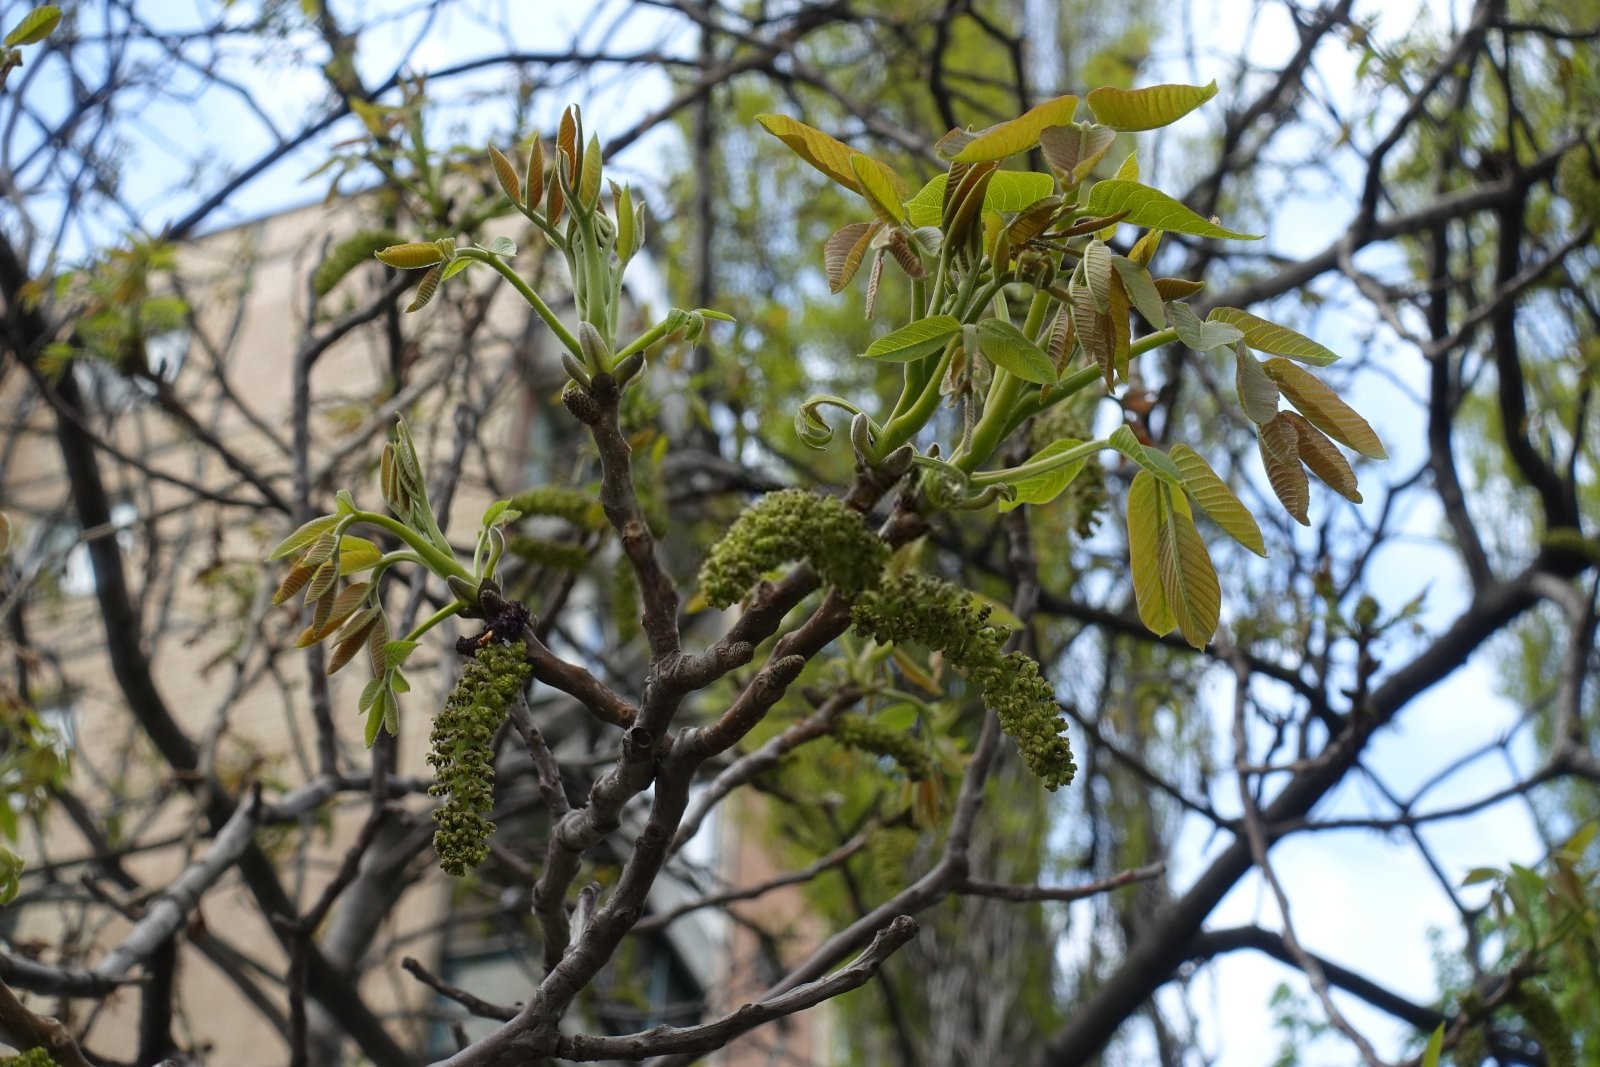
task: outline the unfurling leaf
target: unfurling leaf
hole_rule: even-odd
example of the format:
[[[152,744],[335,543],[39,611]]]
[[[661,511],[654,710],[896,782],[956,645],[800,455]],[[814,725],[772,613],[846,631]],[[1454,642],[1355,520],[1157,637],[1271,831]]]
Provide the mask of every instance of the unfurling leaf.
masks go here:
[[[432,299],[442,279],[442,267],[434,266],[424,276],[418,286],[412,301],[404,310],[408,313],[413,313],[425,307]]]
[[[1218,89],[1214,80],[1205,86],[1165,84],[1132,90],[1104,87],[1089,92],[1086,98],[1098,121],[1115,130],[1130,132],[1154,129],[1174,122],[1213,97]]]
[[[1162,524],[1158,549],[1160,580],[1167,604],[1185,641],[1197,649],[1203,649],[1215,632],[1220,614],[1220,588],[1214,568],[1184,499],[1165,485],[1158,487],[1162,497]]]
[[[1221,528],[1242,545],[1258,555],[1266,556],[1263,538],[1258,525],[1249,511],[1202,457],[1186,445],[1179,443],[1170,448],[1170,457],[1180,474],[1184,488],[1204,512]]]
[[[529,210],[538,210],[542,203],[544,194],[545,168],[541,138],[536,133],[530,141],[523,178],[524,207]]]
[[[1242,332],[1235,327],[1222,323],[1201,322],[1190,307],[1180,301],[1172,301],[1166,306],[1170,325],[1175,329],[1181,342],[1197,352],[1210,351],[1236,343],[1242,339]]]
[[[522,204],[521,184],[511,161],[495,147],[491,145],[488,150],[492,166],[499,184],[506,196],[515,204]]]
[[[1050,502],[1060,495],[1085,467],[1089,457],[1082,457],[1048,472],[1019,479],[1010,483],[1017,493],[1013,499],[999,501],[999,511],[1004,513],[1024,504],[1042,505]],[[1050,443],[1025,462],[1032,465],[1077,448],[1082,443],[1074,439],[1067,438]]]
[[[563,112],[558,124],[557,143],[558,157],[557,166],[564,158],[569,181],[575,180],[579,173],[581,163],[580,150],[581,124],[581,115],[575,105],[569,105]]]
[[[588,209],[593,209],[598,202],[602,176],[602,159],[600,146],[596,134],[591,136],[583,151],[580,176],[577,189],[579,204]]]
[[[896,362],[907,362],[938,351],[961,329],[961,322],[950,315],[937,315],[911,322],[872,342],[863,354],[868,358]]]
[[[1315,426],[1328,435],[1369,458],[1386,459],[1386,451],[1371,426],[1330,388],[1310,373],[1287,359],[1277,357],[1265,362],[1263,369],[1276,382],[1286,398]]]
[[[846,145],[830,136],[790,117],[777,114],[761,114],[756,119],[767,131],[780,139],[802,159],[837,183],[859,194],[863,190],[851,164],[851,156],[858,154]]]
[[[1330,439],[1303,417],[1293,412],[1283,412],[1284,416],[1294,423],[1298,436],[1299,455],[1305,466],[1325,484],[1350,501],[1360,504],[1363,498],[1357,487],[1357,478],[1341,451]]]
[[[1107,388],[1112,388],[1115,366],[1115,336],[1107,316],[1095,308],[1093,299],[1086,286],[1074,280],[1069,286],[1068,294],[1074,331],[1087,357],[1101,368]]]
[[[1269,481],[1277,497],[1291,516],[1300,523],[1308,526],[1309,484],[1300,458],[1298,432],[1292,420],[1282,412],[1259,428],[1258,446]]]
[[[1135,476],[1129,488],[1127,500],[1127,520],[1131,578],[1139,617],[1146,627],[1156,634],[1167,634],[1178,624],[1169,607],[1160,576],[1161,500],[1162,484],[1147,471],[1140,471]]]
[[[1158,450],[1144,445],[1140,442],[1130,426],[1124,424],[1117,427],[1107,438],[1107,443],[1169,486],[1176,488],[1183,484],[1179,470],[1172,460]]]
[[[408,242],[379,249],[375,254],[376,258],[387,265],[399,269],[419,269],[441,263],[446,258],[443,251],[435,242]]]
[[[282,540],[268,555],[268,561],[284,558],[297,552],[316,541],[338,524],[339,518],[335,515],[326,515],[308,521]]]
[[[1068,125],[1051,127],[1040,132],[1039,147],[1048,165],[1062,175],[1065,185],[1077,185],[1085,179],[1115,141],[1116,132],[1107,126],[1081,123],[1073,123]]]
[[[1096,238],[1088,242],[1082,253],[1081,266],[1084,279],[1096,310],[1102,312],[1108,311],[1112,275],[1111,252],[1108,246]]]
[[[273,605],[281,605],[291,599],[308,583],[316,568],[305,565],[296,565],[286,575],[272,598]]]
[[[1300,362],[1320,366],[1334,363],[1339,357],[1329,349],[1297,332],[1236,308],[1218,306],[1209,313],[1207,321],[1228,323],[1240,329],[1246,343],[1253,349],[1275,355],[1287,356]]]
[[[978,322],[976,331],[980,350],[990,361],[1024,381],[1047,385],[1056,382],[1055,369],[1051,359],[1018,328],[999,319],[990,318]]]
[[[1162,329],[1167,325],[1166,310],[1162,299],[1145,267],[1131,258],[1113,255],[1112,263],[1128,301],[1155,329]]]
[[[340,566],[339,572],[341,576],[347,575],[371,568],[379,562],[382,556],[382,550],[374,542],[359,536],[346,534],[341,540],[339,548]]]
[[[842,227],[829,238],[824,247],[824,266],[830,289],[834,294],[842,291],[853,278],[865,256],[873,236],[882,223],[856,222]]]
[[[1257,240],[1262,235],[1251,235],[1226,229],[1205,219],[1175,199],[1157,190],[1134,181],[1113,179],[1098,182],[1091,188],[1086,211],[1092,214],[1109,215],[1125,213],[1124,221],[1137,226],[1200,237],[1242,240]]]
[[[1066,95],[1044,102],[1028,110],[1023,115],[980,131],[956,153],[954,160],[963,163],[1002,159],[1014,154],[1030,149],[1038,143],[1042,131],[1048,127],[1065,125],[1070,122],[1077,106],[1077,97]]]

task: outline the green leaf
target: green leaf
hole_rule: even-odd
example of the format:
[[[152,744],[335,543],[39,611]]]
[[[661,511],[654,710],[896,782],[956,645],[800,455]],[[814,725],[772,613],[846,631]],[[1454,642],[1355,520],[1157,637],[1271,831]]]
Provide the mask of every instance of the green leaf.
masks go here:
[[[1050,175],[1021,171],[998,171],[991,175],[983,204],[983,210],[1013,214],[1052,194],[1054,183]],[[915,227],[940,225],[942,219],[943,203],[948,173],[935,176],[905,204],[910,222]]]
[[[761,114],[755,118],[767,131],[777,137],[801,158],[837,183],[859,194],[863,192],[851,162],[851,157],[857,154],[853,149],[832,137],[790,117],[777,114]]]
[[[457,258],[445,265],[440,277],[440,282],[445,281],[476,263],[478,261],[467,258]]]
[[[1430,1036],[1420,1062],[1420,1067],[1438,1067],[1442,1053],[1444,1033],[1444,1024],[1441,1022]]]
[[[376,698],[368,711],[364,731],[364,740],[367,748],[371,748],[375,742],[384,720],[384,701]],[[386,694],[387,690],[382,691]]]
[[[1117,427],[1107,439],[1108,443],[1119,452],[1131,459],[1147,471],[1171,487],[1178,488],[1183,484],[1179,470],[1172,460],[1158,450],[1143,445],[1128,425],[1124,424]]]
[[[1139,617],[1148,629],[1160,636],[1170,632],[1178,625],[1168,605],[1160,577],[1159,560],[1159,545],[1161,533],[1160,481],[1146,471],[1140,471],[1134,477],[1127,496],[1127,521],[1130,558],[1130,571]]]
[[[1237,327],[1224,323],[1202,322],[1188,305],[1180,301],[1172,301],[1166,306],[1170,324],[1176,331],[1181,342],[1197,352],[1206,352],[1237,343],[1242,339],[1242,333]]]
[[[369,709],[378,698],[381,691],[387,687],[388,681],[387,674],[375,676],[367,682],[362,691],[358,704],[358,710],[363,712]]]
[[[308,521],[282,540],[267,556],[267,560],[274,560],[290,556],[311,544],[339,523],[339,515],[326,515]]]
[[[1041,131],[1039,147],[1048,165],[1061,174],[1068,185],[1076,185],[1086,178],[1115,141],[1116,132],[1108,127],[1092,124],[1074,123],[1063,127],[1051,127]]]
[[[994,364],[1005,369],[1018,378],[1032,383],[1048,385],[1056,382],[1055,368],[1049,356],[1016,327],[999,319],[990,318],[980,321],[976,328],[980,349]]]
[[[980,132],[953,157],[955,162],[967,163],[1001,159],[1031,149],[1038,143],[1041,132],[1048,127],[1065,125],[1071,121],[1078,103],[1077,96],[1065,95],[1042,103],[1030,109],[1021,116],[988,128]]]
[[[384,643],[383,652],[386,671],[393,671],[399,668],[419,645],[419,641],[409,640],[395,640]]]
[[[1089,92],[1086,98],[1098,121],[1116,130],[1127,132],[1149,130],[1169,125],[1212,98],[1218,92],[1215,80],[1204,86],[1165,84],[1132,90],[1104,87]]]
[[[1089,458],[1085,456],[1045,473],[1019,479],[1010,483],[1017,493],[1014,499],[999,501],[999,510],[1004,513],[1024,504],[1044,505],[1058,497],[1083,469]],[[1029,458],[1028,464],[1047,460],[1079,446],[1082,442],[1068,437],[1051,443]]]
[[[905,222],[905,212],[902,205],[898,179],[890,169],[880,162],[860,153],[853,153],[850,158],[851,167],[858,180],[861,193],[886,222],[901,223]]]
[[[1464,888],[1474,885],[1495,881],[1499,879],[1501,872],[1495,868],[1487,867],[1478,867],[1470,870],[1462,880],[1459,885]]]
[[[1268,422],[1278,414],[1279,391],[1275,383],[1266,374],[1242,340],[1234,344],[1236,364],[1236,393],[1246,416],[1259,425]]]
[[[49,4],[39,6],[28,13],[4,39],[4,46],[13,47],[35,44],[45,39],[58,25],[62,16],[59,7]]]
[[[1113,179],[1097,182],[1090,190],[1086,211],[1090,215],[1112,215],[1127,212],[1122,221],[1138,226],[1201,237],[1243,240],[1258,240],[1262,235],[1250,235],[1226,229],[1203,218],[1175,199],[1157,190],[1134,181]]]
[[[877,724],[886,729],[898,732],[908,732],[916,723],[920,715],[920,707],[909,701],[902,701],[886,708],[874,717]]]
[[[501,235],[492,241],[486,250],[492,254],[508,258],[516,256],[518,248],[515,242],[510,237]]]
[[[1202,457],[1187,445],[1180,443],[1171,447],[1170,456],[1180,475],[1184,489],[1192,496],[1196,504],[1221,528],[1243,546],[1263,557],[1267,555],[1259,526],[1249,511]]]
[[[1160,296],[1148,271],[1138,263],[1126,257],[1115,255],[1112,259],[1112,264],[1120,279],[1124,291],[1133,307],[1156,329],[1165,328],[1167,321],[1165,305]]]
[[[1277,383],[1287,399],[1315,426],[1326,434],[1369,458],[1386,459],[1386,450],[1366,420],[1351,408],[1330,388],[1310,373],[1284,358],[1276,357],[1265,362],[1262,370]]]
[[[1207,316],[1208,322],[1223,322],[1241,329],[1245,343],[1256,350],[1276,355],[1287,356],[1300,362],[1318,366],[1330,365],[1339,358],[1334,352],[1295,331],[1260,318],[1240,309],[1228,307],[1216,307]]]
[[[1158,545],[1159,572],[1162,589],[1168,606],[1186,642],[1197,649],[1203,649],[1215,632],[1220,614],[1220,589],[1215,571],[1204,544],[1186,507],[1177,506],[1168,487],[1159,485],[1161,510],[1161,523]]]
[[[866,358],[897,362],[907,362],[940,350],[952,336],[960,331],[961,323],[950,315],[935,315],[909,323],[871,342],[864,354]]]
[[[347,534],[340,540],[339,553],[340,558],[339,575],[346,575],[368,569],[376,565],[382,557],[382,551],[378,545],[363,537]]]

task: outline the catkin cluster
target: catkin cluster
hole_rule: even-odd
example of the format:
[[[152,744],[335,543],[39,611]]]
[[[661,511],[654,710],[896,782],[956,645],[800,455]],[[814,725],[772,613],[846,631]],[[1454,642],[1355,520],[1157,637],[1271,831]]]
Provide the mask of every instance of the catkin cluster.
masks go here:
[[[887,557],[888,547],[866,527],[860,515],[838,499],[793,489],[770,493],[746,510],[711,550],[699,574],[700,583],[709,604],[722,609],[738,601],[767,572],[786,562],[804,560],[829,584],[851,597],[875,584]]]
[[[924,747],[904,731],[890,729],[859,715],[844,715],[833,722],[831,732],[835,740],[846,747],[893,760],[912,781],[924,780],[932,774],[932,764]]]
[[[882,643],[912,642],[936,649],[978,689],[985,704],[995,713],[1004,731],[1012,737],[1029,767],[1051,791],[1070,782],[1076,769],[1064,730],[1065,724],[1051,686],[1040,674],[1038,664],[1025,654],[1002,652],[1000,631],[988,624],[988,607],[978,607],[969,593],[959,587],[926,575],[904,574],[885,578],[878,586],[860,595],[851,607],[855,627]]]
[[[523,491],[510,498],[510,507],[526,516],[547,516],[562,519],[576,527],[595,530],[605,527],[606,521],[600,502],[591,494],[575,488],[555,486],[540,486]]]
[[[428,761],[435,769],[435,781],[429,793],[448,798],[436,811],[435,849],[442,870],[459,877],[485,859],[494,824],[485,817],[493,802],[492,738],[505,717],[507,707],[520,691],[530,670],[520,646],[491,641],[466,663],[458,681],[433,723]]]
[[[44,1047],[36,1047],[27,1051],[14,1055],[0,1057],[0,1067],[58,1067],[57,1062]]]

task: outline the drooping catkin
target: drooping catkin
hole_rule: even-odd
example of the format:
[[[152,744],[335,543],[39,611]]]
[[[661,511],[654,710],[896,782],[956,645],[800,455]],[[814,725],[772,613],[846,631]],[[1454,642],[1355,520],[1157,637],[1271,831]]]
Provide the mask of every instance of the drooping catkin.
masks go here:
[[[746,510],[710,551],[700,573],[700,583],[709,603],[721,609],[735,603],[769,571],[787,562],[806,561],[826,582],[851,597],[876,584],[888,554],[888,546],[868,529],[861,516],[840,500],[795,489],[769,493]]]

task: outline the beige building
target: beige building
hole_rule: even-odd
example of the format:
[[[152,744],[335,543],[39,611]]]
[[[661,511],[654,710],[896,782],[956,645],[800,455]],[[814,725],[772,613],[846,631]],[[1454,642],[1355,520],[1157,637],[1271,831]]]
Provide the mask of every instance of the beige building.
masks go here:
[[[84,395],[111,504],[112,528],[83,531],[75,519],[53,432],[54,414],[19,373],[0,381],[8,422],[0,501],[15,530],[3,596],[24,598],[27,694],[72,756],[69,792],[82,810],[58,802],[15,848],[29,861],[21,896],[0,914],[5,952],[51,965],[91,966],[124,937],[149,894],[170,884],[209,844],[193,791],[148,744],[112,671],[86,538],[115,537],[159,695],[202,754],[201,768],[236,795],[253,783],[277,806],[323,776],[317,701],[306,654],[291,647],[302,624],[297,607],[267,603],[282,570],[260,560],[292,522],[267,500],[294,501],[296,353],[371,300],[385,281],[378,267],[364,264],[314,305],[308,278],[326,251],[324,235],[355,232],[368,205],[351,200],[302,208],[204,237],[177,250],[173,270],[154,273],[151,293],[173,285],[194,313],[191,325],[149,333],[143,346],[151,377],[137,382],[87,358],[68,368]],[[452,278],[434,306],[415,316],[374,315],[327,347],[309,373],[309,473],[315,507],[329,508],[336,487],[377,508],[376,455],[395,410],[405,410],[431,472],[458,470],[447,533],[470,552],[478,517],[491,499],[540,483],[587,477],[576,425],[553,402],[562,377],[541,327],[485,269]],[[497,797],[501,848],[478,880],[442,876],[426,846],[428,796],[412,791],[399,802],[419,819],[378,837],[361,876],[322,928],[323,951],[361,971],[360,991],[397,1041],[423,1059],[454,1050],[461,1010],[401,970],[404,956],[489,1001],[515,1002],[539,979],[539,953],[523,873],[540,862],[545,822],[530,781]],[[172,1037],[211,1064],[278,1064],[287,1061],[286,953],[233,870],[206,893],[182,932]],[[627,948],[627,972],[582,1005],[582,1025],[621,1033],[728,1009],[763,987],[759,945],[746,927],[706,908]],[[286,890],[303,913],[329,881],[369,813],[367,795],[355,787],[328,803],[256,831]],[[758,883],[773,872],[739,818],[722,815],[690,847],[683,877],[662,878],[651,904],[660,909],[726,885]],[[447,623],[412,658],[393,775],[422,781],[428,723],[455,674],[454,636],[473,631]],[[102,1002],[29,997],[37,1011],[62,1015],[95,1053],[126,1062],[137,1046],[141,987],[130,984]],[[595,537],[533,523],[532,532],[565,536],[597,554],[572,587],[551,643],[570,651],[602,636],[593,619],[610,611],[610,547]],[[533,700],[557,752],[581,770],[567,785],[575,795],[616,736],[536,686]],[[326,707],[337,731],[339,772],[359,778],[370,765],[356,708],[366,669],[359,661],[331,680]],[[745,1038],[723,1063],[812,1063],[820,1011]],[[814,936],[797,896],[774,893],[740,907],[786,937],[784,953]],[[328,1042],[326,1020],[312,1012],[313,1062],[361,1062],[350,1042]],[[348,914],[351,899],[380,890],[399,897],[370,928]],[[386,595],[391,618],[430,610],[397,581]],[[109,845],[127,879],[92,859]],[[544,594],[564,583],[548,572],[531,584]],[[14,631],[0,639],[7,660],[17,653]],[[526,756],[508,745],[501,770]]]

